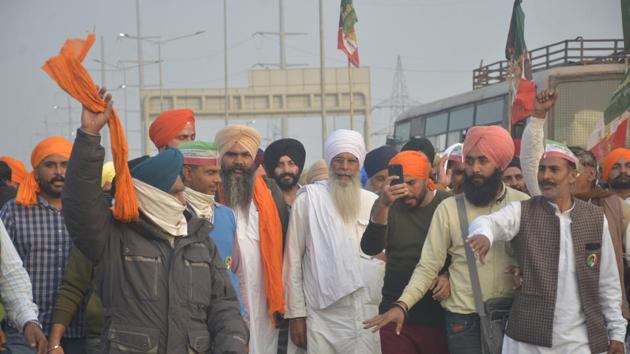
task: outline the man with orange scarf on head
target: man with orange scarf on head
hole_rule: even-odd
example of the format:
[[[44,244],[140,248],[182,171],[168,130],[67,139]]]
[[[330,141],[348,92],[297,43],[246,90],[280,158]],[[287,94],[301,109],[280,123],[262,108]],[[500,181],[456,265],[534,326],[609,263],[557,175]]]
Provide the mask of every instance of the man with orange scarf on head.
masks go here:
[[[221,160],[221,173],[223,186],[222,203],[233,209],[236,217],[237,225],[237,240],[240,251],[237,268],[240,285],[241,298],[245,306],[245,319],[249,327],[250,335],[249,349],[251,354],[275,354],[279,352],[279,327],[282,323],[284,312],[284,299],[282,283],[282,259],[283,245],[282,226],[276,201],[273,196],[264,176],[256,173],[257,166],[255,160],[260,144],[260,134],[256,129],[241,125],[230,125],[217,132],[215,139]],[[288,352],[293,352],[295,347],[290,347]]]
[[[616,148],[604,158],[602,166],[602,179],[608,183],[611,191],[616,194],[627,203],[630,204],[630,149],[624,148]]]
[[[22,328],[7,327],[8,347],[13,353],[33,353],[32,343],[27,343],[19,333],[35,324],[35,329],[41,323],[44,333],[48,334],[50,330],[54,302],[61,283],[67,259],[72,242],[65,226],[61,200],[61,193],[64,187],[66,169],[72,148],[72,144],[62,137],[51,137],[40,142],[31,153],[31,163],[33,170],[20,184],[16,199],[7,202],[0,210],[0,216],[17,251],[23,261],[32,281],[33,297],[39,308],[39,322],[30,322]],[[84,327],[82,316],[78,316],[67,332],[64,344],[67,353],[84,353]]]
[[[379,310],[380,314],[386,312],[400,296],[408,282],[419,259],[433,215],[438,205],[450,195],[436,189],[429,177],[431,166],[426,156],[419,151],[404,151],[397,154],[389,161],[389,165],[401,165],[404,177],[403,181],[397,181],[392,177],[388,178],[383,191],[373,206],[369,225],[363,234],[361,245],[363,252],[369,255],[377,255],[385,249],[388,258],[382,291],[383,297]],[[410,308],[401,336],[396,336],[394,324],[389,324],[380,330],[381,346],[383,354],[448,353],[443,311],[439,302],[449,296],[448,274],[442,274],[436,280],[431,292],[427,292],[418,304]]]
[[[183,143],[187,142],[194,141],[196,136],[195,129],[195,120],[193,111],[189,109],[175,109],[162,112],[151,125],[149,129],[149,137],[159,151],[169,148],[176,148]]]

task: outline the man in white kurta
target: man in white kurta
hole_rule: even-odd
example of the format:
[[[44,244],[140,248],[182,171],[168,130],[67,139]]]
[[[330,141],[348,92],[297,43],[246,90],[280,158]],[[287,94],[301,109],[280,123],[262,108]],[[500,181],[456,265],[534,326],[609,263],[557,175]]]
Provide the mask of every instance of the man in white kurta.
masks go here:
[[[362,254],[360,247],[361,237],[369,222],[370,208],[377,196],[358,187],[354,200],[345,200],[347,208],[341,207],[339,201],[334,197],[335,183],[341,185],[354,184],[365,154],[362,136],[358,133],[346,130],[337,130],[329,137],[325,146],[325,155],[331,171],[329,180],[305,186],[299,192],[292,209],[287,236],[283,272],[286,306],[285,317],[291,320],[291,339],[298,345],[305,345],[308,353],[338,353],[351,354],[380,353],[380,340],[378,334],[364,329],[362,321],[377,314],[384,272],[384,262]],[[348,208],[357,212],[348,220]],[[345,177],[346,184],[339,181]]]
[[[552,207],[559,221],[560,233],[557,287],[553,317],[552,347],[543,347],[515,340],[505,335],[503,343],[503,353],[517,354],[522,353],[590,353],[586,319],[581,299],[576,266],[576,262],[584,262],[576,259],[571,228],[572,221],[571,215],[576,203],[571,197],[567,178],[560,180],[554,178],[563,175],[557,162],[563,160],[570,161],[574,167],[578,165],[577,158],[565,147],[559,144],[551,143],[546,146],[538,176],[538,180],[546,200]],[[615,255],[607,222],[604,216],[601,240],[601,254],[599,266],[599,303],[605,320],[608,337],[612,353],[617,353],[620,347],[622,354],[626,327],[626,322],[621,313],[621,291]],[[513,202],[497,212],[476,218],[469,227],[469,239],[472,249],[483,256],[493,241],[511,241],[521,231],[522,211],[522,202]],[[549,168],[557,172],[548,172]]]

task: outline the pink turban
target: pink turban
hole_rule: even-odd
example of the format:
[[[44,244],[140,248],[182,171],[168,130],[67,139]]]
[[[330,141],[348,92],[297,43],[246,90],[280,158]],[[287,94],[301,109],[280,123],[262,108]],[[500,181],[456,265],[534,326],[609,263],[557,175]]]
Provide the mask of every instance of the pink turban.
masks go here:
[[[508,131],[501,127],[497,126],[476,126],[469,129],[464,142],[463,151],[464,159],[474,147],[478,146],[482,154],[496,166],[502,170],[506,168],[513,158],[515,149],[513,140]]]

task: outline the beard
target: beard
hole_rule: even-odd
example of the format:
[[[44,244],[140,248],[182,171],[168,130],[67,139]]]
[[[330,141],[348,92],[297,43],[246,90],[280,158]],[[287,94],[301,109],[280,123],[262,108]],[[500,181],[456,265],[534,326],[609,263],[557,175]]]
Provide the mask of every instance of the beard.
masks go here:
[[[38,183],[41,192],[50,197],[56,199],[61,198],[61,191],[58,190],[52,185],[56,182],[65,182],[65,176],[57,175],[47,181],[39,180]]]
[[[234,209],[238,207],[248,210],[252,200],[255,174],[255,166],[249,169],[242,167],[235,167],[229,168],[222,166],[221,175],[222,175],[223,185],[224,201],[227,206]],[[242,175],[236,175],[235,171],[241,171]]]
[[[476,175],[470,176],[466,175],[462,184],[464,194],[467,200],[472,204],[476,206],[487,206],[491,201],[495,199],[502,183],[501,177],[502,175],[500,170],[496,169],[492,175],[488,177],[484,177],[480,175]]]
[[[284,191],[288,191],[290,190],[297,185],[299,179],[298,176],[292,173],[284,173],[274,177],[274,179],[279,188]],[[288,182],[285,178],[290,176],[290,180]]]
[[[614,179],[610,180],[609,185],[614,189],[619,190],[626,189],[630,189],[630,176],[626,175],[622,173],[619,176]]]
[[[361,184],[359,174],[352,175],[350,181],[340,181],[337,175],[332,170],[329,174],[329,190],[333,201],[342,220],[346,223],[353,223],[357,221],[360,209]]]

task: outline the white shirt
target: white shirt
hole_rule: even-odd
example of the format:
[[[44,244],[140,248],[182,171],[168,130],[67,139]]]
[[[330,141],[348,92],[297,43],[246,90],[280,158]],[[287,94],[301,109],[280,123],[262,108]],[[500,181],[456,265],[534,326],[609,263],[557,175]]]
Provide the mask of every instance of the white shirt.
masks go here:
[[[580,300],[571,232],[571,209],[561,212],[556,205],[549,203],[554,207],[556,215],[560,222],[560,247],[557,290],[553,324],[552,348],[541,347],[513,340],[506,335],[504,338],[503,353],[590,353],[585,318]],[[624,342],[626,327],[626,322],[621,313],[621,293],[619,277],[614,251],[607,221],[604,217],[599,278],[599,297],[602,312],[605,318],[609,339]],[[472,222],[469,228],[469,236],[479,234],[487,236],[490,241],[499,240],[510,241],[517,235],[520,229],[521,215],[521,202],[514,202],[509,204],[504,208],[492,214],[479,217]]]
[[[264,282],[262,258],[260,254],[259,219],[259,214],[253,200],[247,211],[240,207],[235,209],[235,214],[237,222],[237,239],[240,253],[239,258],[239,269],[237,273],[239,278],[241,295],[246,313],[244,317],[250,332],[249,351],[253,354],[277,354],[278,333],[267,312],[268,308]]]
[[[0,220],[0,295],[5,308],[7,317],[17,329],[21,331],[26,323],[32,320],[37,321],[38,317],[38,306],[33,302],[32,285],[28,274],[24,268],[22,261],[10,239],[2,220]]]

